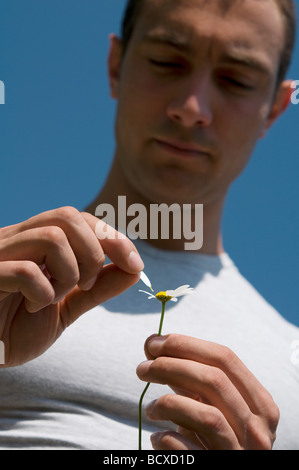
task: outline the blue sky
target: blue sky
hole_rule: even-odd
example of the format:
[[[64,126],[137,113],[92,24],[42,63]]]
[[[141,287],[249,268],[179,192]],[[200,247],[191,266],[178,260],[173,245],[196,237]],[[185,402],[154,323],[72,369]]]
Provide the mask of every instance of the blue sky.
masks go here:
[[[104,182],[110,165],[114,147],[113,127],[115,103],[110,99],[106,74],[106,63],[109,33],[118,32],[125,0],[2,0],[0,24],[0,80],[4,82],[6,103],[0,106],[1,204],[0,226],[16,223],[42,211],[65,205],[72,205],[82,210],[94,197]],[[227,201],[223,222],[224,243],[226,249],[244,275],[285,318],[299,326],[298,249],[299,218],[298,213],[299,190],[298,186],[299,164],[299,105],[290,105],[288,111],[257,146],[248,167],[232,187]],[[299,44],[297,39],[295,55],[288,77],[299,81]]]

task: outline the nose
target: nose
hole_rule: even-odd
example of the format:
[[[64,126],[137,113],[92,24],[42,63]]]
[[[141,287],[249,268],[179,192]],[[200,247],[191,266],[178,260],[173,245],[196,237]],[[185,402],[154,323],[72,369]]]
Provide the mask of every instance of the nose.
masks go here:
[[[185,127],[191,128],[195,126],[206,127],[210,125],[213,119],[211,102],[210,97],[210,90],[208,77],[189,77],[180,83],[178,88],[175,91],[175,97],[169,102],[167,110],[168,117]]]

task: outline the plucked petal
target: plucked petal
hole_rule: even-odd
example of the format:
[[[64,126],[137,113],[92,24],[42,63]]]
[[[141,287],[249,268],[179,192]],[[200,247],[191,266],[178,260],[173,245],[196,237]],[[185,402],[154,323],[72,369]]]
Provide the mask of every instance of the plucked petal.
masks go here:
[[[140,274],[140,278],[144,283],[147,287],[148,287],[153,291],[150,280],[149,279],[146,274],[142,271]]]

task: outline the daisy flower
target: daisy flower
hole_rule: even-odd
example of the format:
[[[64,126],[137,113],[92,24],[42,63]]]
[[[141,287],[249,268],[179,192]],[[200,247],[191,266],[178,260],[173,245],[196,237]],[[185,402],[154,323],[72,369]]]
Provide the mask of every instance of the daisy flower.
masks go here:
[[[139,291],[148,295],[148,299],[155,299],[159,300],[162,304],[162,308],[158,333],[158,336],[160,336],[162,331],[162,327],[164,318],[165,308],[165,304],[169,301],[177,302],[177,298],[184,295],[190,294],[194,290],[188,285],[183,285],[174,290],[161,291],[155,294],[150,281],[146,274],[142,271],[140,275],[140,279],[149,289],[150,287],[151,293],[140,289]],[[148,382],[141,395],[139,403],[139,443],[138,447],[140,451],[141,447],[142,420],[142,402],[145,394],[150,384]]]
[[[177,302],[177,298],[184,295],[191,293],[193,290],[189,285],[183,285],[174,290],[168,290],[159,292],[156,294],[142,290],[138,290],[148,295],[148,299],[151,299],[156,298],[162,302],[166,302],[170,300],[174,302]],[[140,278],[143,281],[146,286],[150,288],[152,292],[154,292],[149,279],[145,273],[141,271]]]

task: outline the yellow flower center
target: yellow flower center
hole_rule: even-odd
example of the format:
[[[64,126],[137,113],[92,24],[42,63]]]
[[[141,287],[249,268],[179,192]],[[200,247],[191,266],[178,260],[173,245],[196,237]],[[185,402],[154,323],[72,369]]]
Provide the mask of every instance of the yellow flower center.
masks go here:
[[[158,292],[155,296],[156,298],[162,302],[166,302],[172,299],[172,296],[166,295],[166,292],[164,291],[160,291],[162,292]]]

